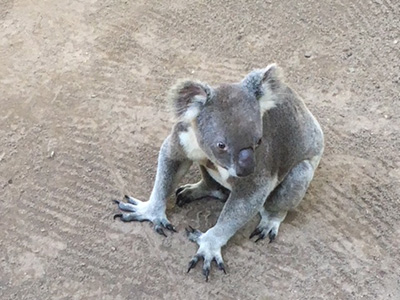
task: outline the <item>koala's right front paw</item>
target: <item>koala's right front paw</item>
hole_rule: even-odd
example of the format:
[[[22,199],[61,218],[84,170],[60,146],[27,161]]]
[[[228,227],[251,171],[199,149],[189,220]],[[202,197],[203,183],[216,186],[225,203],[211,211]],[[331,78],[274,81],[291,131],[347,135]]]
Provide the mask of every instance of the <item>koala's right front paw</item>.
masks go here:
[[[187,237],[188,235],[189,240],[198,244],[199,248],[196,254],[189,263],[187,272],[194,268],[199,260],[203,258],[203,274],[208,282],[208,280],[212,261],[215,261],[219,269],[223,271],[226,274],[225,268],[221,253],[221,246],[219,243],[219,239],[210,234],[210,232],[203,233],[189,226],[189,229],[186,229]]]
[[[154,224],[154,228],[156,232],[166,237],[168,237],[163,230],[163,227],[171,231],[176,232],[175,228],[171,224],[167,218],[165,212],[155,209],[149,205],[149,201],[145,202],[125,195],[125,197],[129,203],[124,202],[116,200],[113,200],[118,206],[120,210],[125,211],[130,213],[122,213],[114,215],[114,219],[119,218],[124,222],[137,221],[148,221]]]

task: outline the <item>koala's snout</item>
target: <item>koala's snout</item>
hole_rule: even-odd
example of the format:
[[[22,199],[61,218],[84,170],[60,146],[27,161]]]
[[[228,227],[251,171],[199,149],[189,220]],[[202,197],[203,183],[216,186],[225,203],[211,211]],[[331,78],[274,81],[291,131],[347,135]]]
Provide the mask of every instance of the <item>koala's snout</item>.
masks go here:
[[[255,166],[254,150],[251,148],[245,148],[247,149],[243,149],[239,152],[238,159],[238,164],[236,168],[236,172],[237,176],[242,177],[248,176],[249,175],[254,172]]]

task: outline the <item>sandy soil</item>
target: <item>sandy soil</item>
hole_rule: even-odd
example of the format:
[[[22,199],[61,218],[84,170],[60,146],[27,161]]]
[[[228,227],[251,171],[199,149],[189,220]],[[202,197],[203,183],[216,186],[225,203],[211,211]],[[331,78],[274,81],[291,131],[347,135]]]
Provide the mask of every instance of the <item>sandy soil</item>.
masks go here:
[[[400,156],[400,86],[400,2],[393,0],[184,1],[120,1],[114,0],[18,1],[0,0],[0,299],[385,299],[400,299]],[[156,234],[148,223],[123,223],[111,219],[117,209],[110,199],[119,198],[126,193],[145,199],[149,196],[154,178],[158,148],[172,125],[165,101],[166,90],[179,78],[192,77],[214,84],[237,81],[253,68],[263,67],[274,61],[283,67],[287,80],[304,98],[310,109],[320,121],[326,135],[326,148],[324,157],[304,201],[284,222],[276,242],[269,244],[265,241],[257,244],[247,238],[258,222],[255,218],[237,234],[223,250],[228,275],[213,269],[209,283],[205,283],[199,267],[186,275],[187,263],[197,248],[185,238],[184,229],[188,224],[204,230],[213,225],[222,206],[218,201],[208,200],[177,208],[172,198],[167,215],[180,232],[164,238]],[[193,169],[184,182],[197,181],[198,173]]]

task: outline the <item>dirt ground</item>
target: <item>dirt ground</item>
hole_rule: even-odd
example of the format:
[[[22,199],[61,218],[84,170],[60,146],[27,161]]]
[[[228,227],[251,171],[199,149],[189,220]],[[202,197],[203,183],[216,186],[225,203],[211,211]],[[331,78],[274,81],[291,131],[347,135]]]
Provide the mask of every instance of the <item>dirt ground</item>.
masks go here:
[[[0,0],[0,299],[386,299],[400,299],[400,118],[400,2],[396,0],[367,0],[173,1],[72,0],[54,1]],[[111,218],[118,210],[111,200],[129,194],[145,200],[150,195],[159,147],[171,128],[172,120],[165,101],[166,90],[179,78],[195,78],[213,84],[237,81],[254,68],[263,67],[275,61],[284,69],[287,82],[304,97],[306,103],[322,125],[326,138],[325,154],[304,201],[283,223],[275,243],[264,241],[256,244],[247,238],[259,221],[253,219],[222,249],[228,275],[213,268],[209,282],[205,283],[200,266],[186,275],[187,263],[198,248],[186,238],[184,228],[189,225],[205,230],[214,224],[222,207],[221,203],[211,200],[193,203],[183,208],[176,207],[172,198],[167,213],[179,232],[164,238],[156,234],[148,223],[122,223]],[[194,168],[183,182],[196,182],[199,175]]]

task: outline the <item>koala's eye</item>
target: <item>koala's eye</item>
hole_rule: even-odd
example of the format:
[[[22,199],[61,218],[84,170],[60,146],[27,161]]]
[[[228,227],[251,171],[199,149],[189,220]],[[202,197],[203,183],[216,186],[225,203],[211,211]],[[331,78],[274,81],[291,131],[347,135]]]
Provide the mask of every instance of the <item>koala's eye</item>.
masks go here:
[[[257,142],[256,146],[258,147],[261,143],[262,142],[262,138],[260,138]]]
[[[217,145],[218,148],[222,150],[225,150],[226,148],[226,144],[222,142],[218,142]]]

